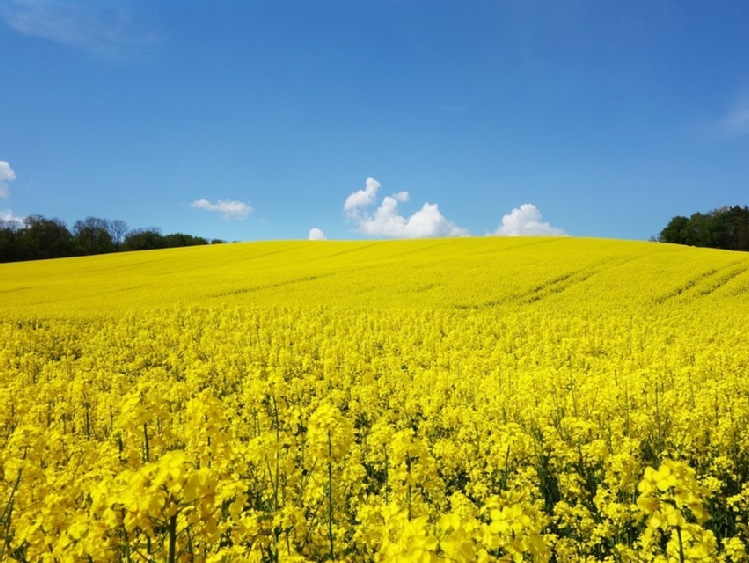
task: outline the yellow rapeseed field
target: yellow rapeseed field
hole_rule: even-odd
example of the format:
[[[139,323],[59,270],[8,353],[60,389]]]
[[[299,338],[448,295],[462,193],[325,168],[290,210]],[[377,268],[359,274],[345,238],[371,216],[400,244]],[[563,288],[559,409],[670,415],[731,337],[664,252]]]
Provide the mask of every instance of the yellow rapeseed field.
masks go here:
[[[749,506],[749,254],[648,243],[554,237],[482,238],[407,241],[246,243],[0,265],[0,561],[664,561],[747,561]]]

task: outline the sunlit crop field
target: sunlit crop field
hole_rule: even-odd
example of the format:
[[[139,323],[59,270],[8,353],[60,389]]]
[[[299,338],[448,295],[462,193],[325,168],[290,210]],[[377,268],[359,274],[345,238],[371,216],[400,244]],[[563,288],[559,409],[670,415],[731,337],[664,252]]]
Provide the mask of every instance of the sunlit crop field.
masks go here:
[[[284,242],[237,244],[0,265],[0,561],[747,561],[749,515],[749,254],[704,250],[662,244],[564,238],[485,238],[383,242]]]

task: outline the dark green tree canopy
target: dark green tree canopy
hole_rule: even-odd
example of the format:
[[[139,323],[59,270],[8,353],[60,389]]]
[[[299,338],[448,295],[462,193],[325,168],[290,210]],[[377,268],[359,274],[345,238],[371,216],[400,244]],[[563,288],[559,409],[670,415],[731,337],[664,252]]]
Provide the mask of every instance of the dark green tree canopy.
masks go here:
[[[720,207],[707,213],[694,213],[689,218],[682,216],[674,216],[661,232],[658,238],[660,242],[683,244],[695,246],[731,250],[740,250],[749,251],[749,207],[745,206]]]
[[[128,230],[126,223],[120,220],[111,221],[90,216],[83,220],[76,221],[71,232],[63,222],[57,219],[48,219],[40,215],[31,215],[20,221],[0,222],[0,263],[72,256],[86,256],[119,251],[159,249],[207,244],[209,242],[204,238],[180,233],[164,235],[156,228]]]
[[[80,255],[92,255],[113,252],[115,249],[115,243],[111,234],[111,223],[107,220],[89,216],[83,221],[76,221],[73,230],[76,243],[76,249]]]

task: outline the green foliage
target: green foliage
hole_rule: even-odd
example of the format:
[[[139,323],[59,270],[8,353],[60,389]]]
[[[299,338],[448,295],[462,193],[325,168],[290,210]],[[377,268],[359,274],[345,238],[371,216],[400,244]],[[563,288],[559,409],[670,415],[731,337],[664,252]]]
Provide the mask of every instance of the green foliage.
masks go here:
[[[128,234],[125,238],[123,246],[124,250],[149,250],[193,246],[209,244],[205,238],[179,233],[163,235],[155,227],[143,230],[135,230]]]
[[[24,220],[24,228],[18,231],[19,250],[26,259],[40,259],[70,256],[73,250],[73,243],[70,233],[64,223],[56,219],[47,219],[40,215],[31,215]]]
[[[81,255],[94,255],[112,252],[115,250],[115,245],[114,240],[110,232],[110,222],[104,219],[89,216],[83,221],[76,221],[73,229],[77,253]]]
[[[661,232],[658,238],[660,242],[683,244],[702,247],[731,250],[749,250],[749,207],[735,206],[731,207],[722,207],[705,214],[701,213],[694,213],[688,218],[684,216],[674,216]]]
[[[0,263],[75,256],[86,256],[104,254],[118,251],[160,249],[208,244],[208,239],[180,233],[162,235],[157,228],[128,230],[126,223],[120,220],[111,221],[91,216],[75,222],[72,233],[63,222],[57,219],[48,219],[40,215],[31,215],[22,222],[0,222]]]

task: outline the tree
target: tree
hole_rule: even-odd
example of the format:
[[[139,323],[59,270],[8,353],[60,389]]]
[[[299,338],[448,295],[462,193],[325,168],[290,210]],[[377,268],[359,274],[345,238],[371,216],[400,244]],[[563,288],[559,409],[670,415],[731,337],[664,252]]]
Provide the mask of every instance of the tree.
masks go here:
[[[165,235],[162,239],[163,248],[182,247],[208,244],[208,242],[205,238],[179,233],[172,234]]]
[[[725,208],[724,215],[726,224],[726,228],[732,245],[732,249],[737,250],[749,250],[749,207],[733,206],[729,208]]]
[[[206,238],[180,233],[171,234],[163,236],[158,228],[139,229],[128,231],[127,224],[120,220],[111,221],[90,216],[83,220],[76,220],[72,234],[61,220],[47,219],[41,215],[31,215],[22,220],[0,220],[0,263],[71,256],[85,256],[112,252],[120,250],[148,250],[209,244]],[[213,243],[223,242],[214,238]]]
[[[689,218],[682,216],[675,216],[661,232],[658,238],[659,242],[683,244],[686,244],[686,232],[689,222]]]
[[[710,216],[698,212],[691,215],[685,232],[685,243],[689,245],[701,247],[709,247]]]
[[[84,220],[76,221],[73,231],[76,251],[81,255],[93,255],[111,252],[115,250],[115,245],[110,232],[111,227],[109,221],[99,218],[89,216]]]
[[[7,221],[0,223],[0,263],[19,261],[23,259],[23,248],[20,241],[19,232],[19,223]]]
[[[158,228],[150,228],[148,229],[136,229],[131,231],[125,238],[123,246],[124,250],[150,250],[162,248],[162,236]]]
[[[56,219],[47,219],[40,215],[32,215],[24,218],[24,227],[20,232],[20,240],[23,251],[23,259],[44,259],[71,256],[73,248],[72,237],[64,223]]]
[[[749,250],[749,207],[734,206],[717,208],[707,213],[694,213],[688,218],[681,216],[675,216],[661,232],[658,238],[659,242],[686,244],[694,246],[733,250]]]
[[[128,231],[127,222],[120,220],[114,220],[109,223],[109,233],[114,243],[116,249],[119,249],[124,240],[124,238]]]

